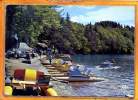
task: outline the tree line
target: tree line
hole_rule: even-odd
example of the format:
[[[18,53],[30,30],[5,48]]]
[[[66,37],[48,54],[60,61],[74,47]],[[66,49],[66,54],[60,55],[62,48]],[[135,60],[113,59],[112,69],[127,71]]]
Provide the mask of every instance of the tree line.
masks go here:
[[[59,52],[63,53],[67,53],[74,54],[74,53],[81,54],[93,54],[97,53],[104,54],[108,53],[115,54],[130,54],[134,53],[134,30],[135,30],[133,26],[127,26],[129,25],[124,26],[119,23],[111,21],[106,21],[96,22],[95,24],[91,24],[91,22],[86,25],[74,22],[71,21],[69,13],[66,14],[66,17],[61,17],[60,12],[55,9],[60,6],[31,6],[27,5],[23,6],[24,5],[20,6],[14,5],[16,6],[7,6],[6,15],[6,50],[8,50],[13,47],[11,46],[13,45],[12,40],[12,35],[17,34],[21,42],[25,42],[32,47],[36,47],[36,46],[38,42],[47,44],[49,48],[53,46],[58,49]],[[47,43],[45,42],[43,41],[47,41]]]

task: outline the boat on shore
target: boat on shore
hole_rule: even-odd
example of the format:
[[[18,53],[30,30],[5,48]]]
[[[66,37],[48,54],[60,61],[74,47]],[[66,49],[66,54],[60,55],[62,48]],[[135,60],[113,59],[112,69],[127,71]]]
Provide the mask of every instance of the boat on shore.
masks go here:
[[[67,56],[62,55],[61,57],[60,55],[60,58],[57,58],[57,57],[52,60],[52,64],[50,65],[45,65],[48,70],[49,73],[55,81],[56,80],[71,82],[98,82],[106,80],[106,79],[95,76],[92,75],[94,74],[91,74],[91,70],[87,70],[87,68],[83,65],[78,64],[74,64],[68,65],[68,63],[64,63],[66,62],[62,59],[61,58],[67,58],[65,57],[69,58],[65,60],[69,60],[71,59],[70,56],[66,55]]]
[[[12,95],[16,96],[20,95],[29,96],[29,95],[34,96],[58,96],[57,92],[54,90],[53,86],[49,85],[49,84],[51,77],[50,75],[44,75],[44,73],[42,72],[31,69],[16,69],[14,73],[14,76],[13,77],[5,78],[6,82],[4,90],[5,95]]]
[[[53,66],[58,70],[62,72],[67,72],[69,69],[71,65],[70,65],[66,62],[63,60],[59,58],[58,59],[54,59],[52,65]]]
[[[72,64],[72,60],[70,55],[68,54],[62,54],[64,55],[59,55],[58,58],[62,59],[64,62],[65,63],[71,66]]]

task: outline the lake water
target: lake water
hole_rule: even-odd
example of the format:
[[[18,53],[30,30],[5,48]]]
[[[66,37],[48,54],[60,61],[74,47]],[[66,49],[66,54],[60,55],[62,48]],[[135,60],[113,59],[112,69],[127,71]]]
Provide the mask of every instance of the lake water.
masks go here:
[[[108,79],[107,81],[95,82],[77,83],[70,83],[70,84],[77,96],[112,96],[123,97],[127,95],[134,95],[134,56],[132,55],[73,55],[72,58],[74,62],[84,65],[92,70],[92,71],[96,76],[103,77]],[[114,59],[115,63],[115,66],[110,68],[103,68],[103,69],[98,67],[98,65],[107,60],[112,60],[110,59]]]

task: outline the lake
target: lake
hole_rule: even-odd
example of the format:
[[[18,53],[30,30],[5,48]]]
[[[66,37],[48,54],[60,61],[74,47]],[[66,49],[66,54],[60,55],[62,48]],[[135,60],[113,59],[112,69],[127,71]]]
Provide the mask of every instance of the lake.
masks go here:
[[[76,63],[82,64],[91,69],[92,73],[93,73],[97,76],[107,78],[108,80],[109,81],[95,82],[77,83],[70,83],[70,84],[77,96],[112,96],[123,97],[127,95],[134,95],[134,55],[73,55],[72,58],[72,60]],[[111,60],[112,58],[115,62],[115,66],[110,68],[101,68],[97,67],[98,65],[107,60]]]

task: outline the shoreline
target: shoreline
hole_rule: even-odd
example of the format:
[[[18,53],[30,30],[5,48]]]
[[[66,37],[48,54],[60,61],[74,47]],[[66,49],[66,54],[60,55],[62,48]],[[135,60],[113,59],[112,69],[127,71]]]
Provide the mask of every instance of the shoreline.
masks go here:
[[[44,72],[46,74],[48,74],[48,72],[47,68],[42,65],[40,60],[44,59],[44,57],[40,59],[39,58],[35,58],[36,62],[33,62],[33,64],[26,64],[19,61],[21,60],[17,59],[6,59],[5,61],[5,65],[6,71],[5,69],[5,74],[7,74],[7,76],[13,76],[14,72],[14,70],[19,68],[20,69],[24,69],[26,68],[33,69]],[[59,96],[76,96],[73,90],[69,84],[63,83],[56,81],[50,81],[50,82],[49,84],[53,86],[53,87],[57,92]],[[34,65],[36,66],[33,66]]]

